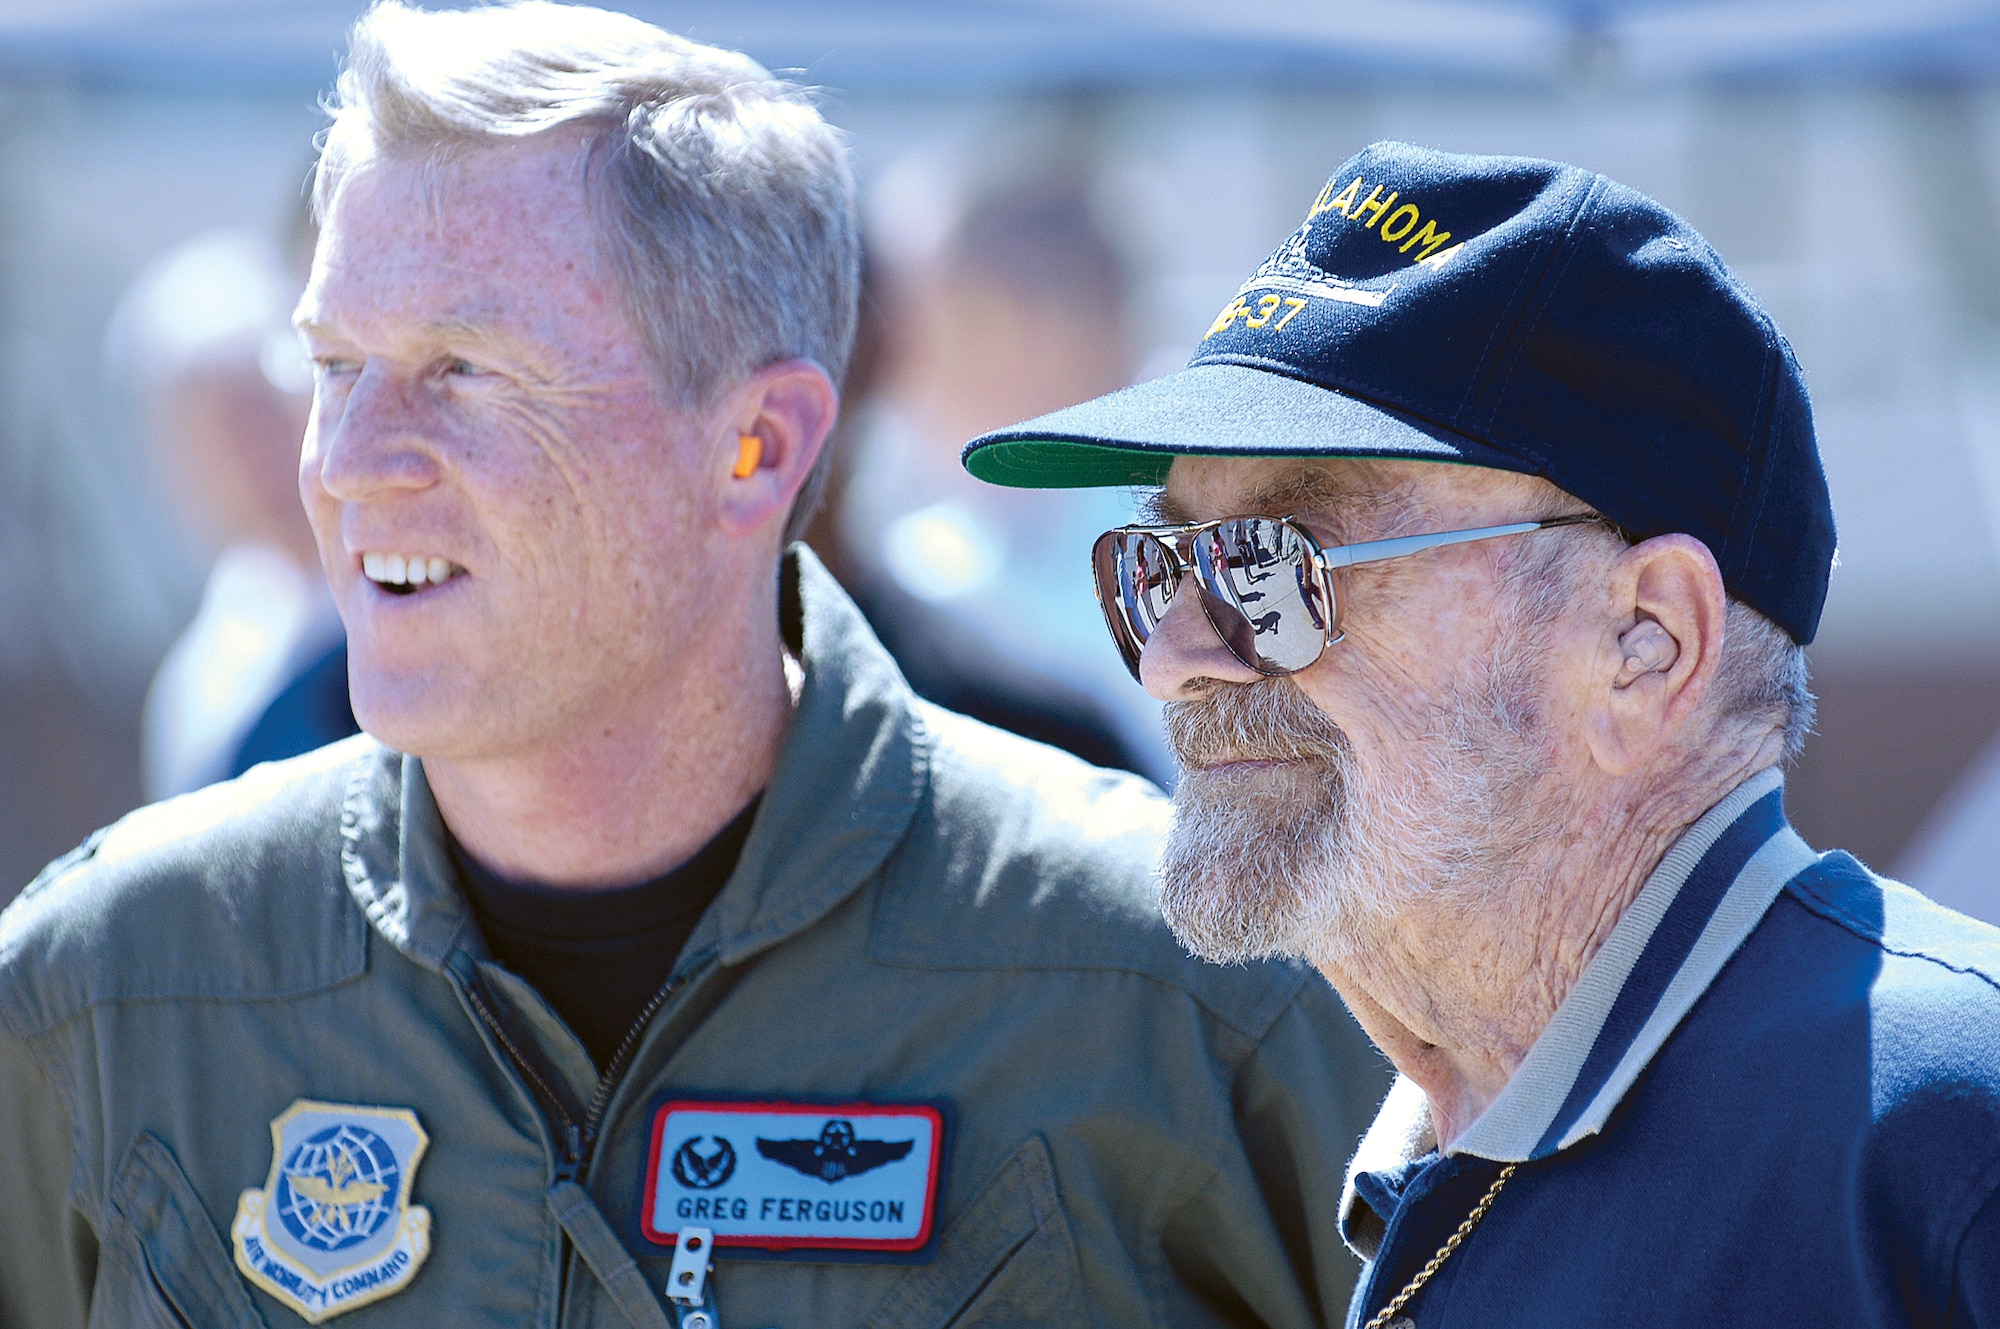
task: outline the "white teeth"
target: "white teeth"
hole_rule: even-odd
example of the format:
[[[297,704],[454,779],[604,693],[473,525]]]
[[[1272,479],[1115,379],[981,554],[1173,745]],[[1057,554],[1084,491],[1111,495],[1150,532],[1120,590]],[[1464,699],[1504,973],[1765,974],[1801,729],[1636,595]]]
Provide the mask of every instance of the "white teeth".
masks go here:
[[[361,556],[362,570],[368,579],[380,585],[419,587],[427,584],[439,584],[451,579],[465,570],[444,558],[366,551]]]

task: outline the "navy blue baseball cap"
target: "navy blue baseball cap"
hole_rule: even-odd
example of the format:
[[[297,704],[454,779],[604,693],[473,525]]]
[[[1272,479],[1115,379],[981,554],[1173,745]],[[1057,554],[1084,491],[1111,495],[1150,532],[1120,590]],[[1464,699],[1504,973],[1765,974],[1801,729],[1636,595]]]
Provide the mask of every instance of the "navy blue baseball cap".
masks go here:
[[[1835,548],[1835,526],[1800,368],[1772,318],[1694,228],[1653,200],[1601,175],[1542,159],[1447,154],[1387,141],[1349,158],[1315,199],[1303,224],[1251,276],[1218,315],[1185,370],[973,439],[963,462],[978,479],[1024,488],[1162,484],[1176,455],[1373,457],[1469,464],[1541,476],[1643,539],[1676,531],[1701,539],[1715,555],[1728,591],[1807,644],[1816,634]]]

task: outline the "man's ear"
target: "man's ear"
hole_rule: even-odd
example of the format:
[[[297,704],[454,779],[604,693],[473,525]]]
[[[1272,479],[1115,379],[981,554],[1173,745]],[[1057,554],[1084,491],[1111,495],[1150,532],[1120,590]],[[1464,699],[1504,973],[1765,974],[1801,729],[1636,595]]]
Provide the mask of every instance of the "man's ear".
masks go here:
[[[712,424],[713,473],[720,490],[719,517],[725,534],[747,536],[774,522],[782,524],[823,449],[838,412],[838,393],[825,369],[812,360],[794,359],[770,365],[750,376],[731,396]]]
[[[1707,546],[1688,535],[1670,534],[1645,541],[1620,553],[1610,569],[1610,614],[1592,677],[1593,717],[1588,740],[1597,765],[1611,775],[1623,775],[1644,766],[1677,738],[1696,715],[1715,674],[1722,645],[1727,599],[1719,570]]]

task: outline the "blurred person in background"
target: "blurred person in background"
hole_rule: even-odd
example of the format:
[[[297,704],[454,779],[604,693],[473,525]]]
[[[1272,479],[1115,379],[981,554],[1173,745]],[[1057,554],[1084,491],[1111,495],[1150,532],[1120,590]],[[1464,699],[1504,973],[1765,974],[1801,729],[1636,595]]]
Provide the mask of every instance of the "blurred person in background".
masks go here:
[[[357,732],[347,699],[344,637],[297,490],[298,453],[311,403],[312,371],[289,323],[311,247],[309,229],[294,246],[303,253],[293,262],[268,240],[242,232],[210,232],[179,245],[138,277],[114,314],[108,342],[114,373],[126,384],[167,492],[197,540],[216,552],[199,610],[161,665],[147,696],[143,722],[144,788],[149,799],[165,798],[240,773],[256,762],[294,755]]]
[[[1815,711],[1803,648],[1816,638],[1836,544],[1833,515],[1802,371],[1771,317],[1699,233],[1655,202],[1598,174],[1544,160],[1446,154],[1391,141],[1340,165],[1296,230],[1225,303],[1185,371],[975,440],[965,454],[972,473],[1011,486],[1158,483],[1156,525],[1107,531],[1093,560],[1112,635],[1136,678],[1163,703],[1182,774],[1162,870],[1162,909],[1189,948],[1223,964],[1282,953],[1311,959],[1402,1074],[1348,1170],[1342,1234],[1367,1263],[1348,1327],[2000,1325],[2000,932],[1938,906],[1841,852],[1815,853],[1786,822],[1782,768],[1803,746]]]
[[[876,211],[899,216],[912,188],[946,198],[943,236],[923,236],[885,220],[870,273],[883,341],[870,391],[851,396],[852,455],[824,526],[837,533],[855,597],[920,695],[998,726],[1065,748],[1095,763],[1166,777],[1153,709],[1118,696],[1122,673],[1098,640],[1097,611],[1075,579],[1094,532],[1123,513],[1116,496],[1085,490],[1048,505],[971,481],[956,459],[965,437],[1127,384],[1135,367],[1127,330],[1129,283],[1124,260],[1094,216],[1085,168],[1054,153],[1033,153],[1002,177],[955,186],[923,154],[891,171],[876,193]],[[1097,656],[1101,669],[1079,671],[1076,661]]]
[[[51,867],[0,921],[0,1324],[277,1324],[357,1313],[356,1323],[709,1326],[1325,1323],[1354,1274],[1337,1236],[1338,1165],[1384,1082],[1329,989],[1299,965],[1201,966],[1175,945],[1152,900],[1165,803],[1151,786],[916,700],[849,600],[794,535],[808,517],[853,330],[859,245],[846,150],[803,93],[744,58],[602,10],[534,3],[433,14],[380,4],[357,27],[314,186],[323,229],[300,315],[318,377],[299,482],[348,636],[353,702],[368,735],[142,810]]]

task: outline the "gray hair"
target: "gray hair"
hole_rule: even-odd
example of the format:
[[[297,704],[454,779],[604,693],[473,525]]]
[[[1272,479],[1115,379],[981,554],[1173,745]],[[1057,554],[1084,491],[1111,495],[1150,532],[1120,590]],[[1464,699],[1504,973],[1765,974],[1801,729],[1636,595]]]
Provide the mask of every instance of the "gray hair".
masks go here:
[[[435,14],[382,0],[358,22],[336,92],[313,185],[315,210],[323,216],[346,169],[373,151],[447,154],[454,146],[519,139],[561,127],[580,126],[590,135],[590,190],[629,309],[674,400],[685,410],[704,410],[726,388],[765,365],[792,358],[812,359],[839,384],[852,346],[857,314],[860,245],[852,175],[841,134],[821,118],[806,90],[780,79],[741,54],[693,42],[623,14],[538,0]],[[803,487],[787,523],[787,541],[803,530],[825,484],[830,446]]]
[[[1765,723],[1782,735],[1784,764],[1795,762],[1813,728],[1818,705],[1810,687],[1810,671],[1805,649],[1795,643],[1788,633],[1757,610],[1732,598],[1727,605],[1722,649],[1712,687],[1719,714],[1745,724]]]
[[[1786,631],[1753,607],[1732,597],[1726,603],[1722,646],[1707,704],[1718,717],[1745,729],[1766,729],[1782,735],[1782,762],[1788,766],[1796,760],[1813,729],[1817,709],[1806,652]],[[1565,539],[1526,549],[1506,574],[1529,622],[1553,622],[1571,603],[1583,571],[1585,540]],[[1633,543],[1637,538],[1605,519],[1603,537]],[[1559,505],[1561,511],[1574,512],[1580,505],[1572,499]]]

